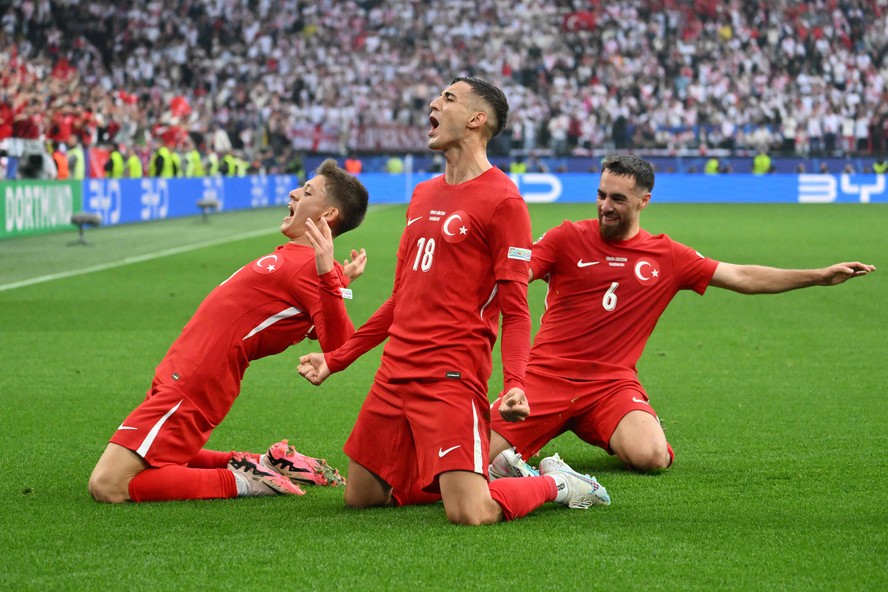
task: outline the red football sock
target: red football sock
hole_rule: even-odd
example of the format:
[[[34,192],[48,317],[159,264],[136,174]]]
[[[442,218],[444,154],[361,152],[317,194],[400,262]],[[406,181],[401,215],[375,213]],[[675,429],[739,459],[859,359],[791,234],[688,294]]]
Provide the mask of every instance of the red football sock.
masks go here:
[[[673,449],[669,443],[667,441],[667,450],[670,457],[670,459],[669,463],[667,467],[671,466],[673,463],[675,458],[675,454]]]
[[[199,469],[176,465],[170,465],[162,467],[145,469],[129,482],[129,496],[135,502],[164,501],[202,499],[233,498],[237,496],[237,490],[234,473],[226,469]]]
[[[234,453],[206,449],[202,449],[189,461],[187,466],[191,468],[226,468]]]
[[[505,520],[509,521],[523,517],[546,502],[555,500],[557,489],[554,479],[546,476],[540,477],[510,478],[497,479],[489,484],[491,497],[501,506]]]

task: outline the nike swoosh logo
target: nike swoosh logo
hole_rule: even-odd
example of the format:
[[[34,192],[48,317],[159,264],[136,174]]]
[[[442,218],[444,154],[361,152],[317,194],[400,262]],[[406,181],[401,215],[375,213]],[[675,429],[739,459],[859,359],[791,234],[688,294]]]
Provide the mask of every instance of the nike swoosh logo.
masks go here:
[[[596,261],[590,262],[585,262],[581,259],[577,262],[577,266],[580,268],[588,267],[591,266],[596,265],[600,262]]]
[[[409,226],[413,224],[415,222],[423,218],[423,216],[419,216],[419,217],[408,219],[407,224],[407,226]]]
[[[438,454],[439,458],[442,458],[449,453],[456,449],[460,447],[462,445],[457,445],[452,447],[445,450],[440,448]]]
[[[118,430],[134,430],[138,429],[137,427],[125,426],[127,425],[121,424],[118,428]]]
[[[642,399],[636,398],[638,397],[633,397],[632,400],[633,402],[646,404],[649,405],[649,402]]]

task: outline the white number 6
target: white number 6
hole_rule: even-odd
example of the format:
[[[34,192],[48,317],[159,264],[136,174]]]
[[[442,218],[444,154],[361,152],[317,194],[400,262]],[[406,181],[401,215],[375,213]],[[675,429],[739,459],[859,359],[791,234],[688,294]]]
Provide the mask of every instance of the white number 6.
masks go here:
[[[617,297],[615,292],[619,285],[619,282],[613,282],[610,287],[605,294],[602,300],[602,305],[605,310],[609,312],[614,310],[617,305]]]

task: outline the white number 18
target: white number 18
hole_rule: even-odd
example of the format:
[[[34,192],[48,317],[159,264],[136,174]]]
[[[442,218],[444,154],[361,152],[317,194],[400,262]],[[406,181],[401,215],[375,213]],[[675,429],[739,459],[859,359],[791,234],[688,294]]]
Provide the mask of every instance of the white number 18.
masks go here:
[[[433,238],[426,239],[425,237],[421,237],[417,243],[417,253],[413,268],[414,272],[420,269],[424,272],[428,272],[432,265],[435,248],[436,244]]]

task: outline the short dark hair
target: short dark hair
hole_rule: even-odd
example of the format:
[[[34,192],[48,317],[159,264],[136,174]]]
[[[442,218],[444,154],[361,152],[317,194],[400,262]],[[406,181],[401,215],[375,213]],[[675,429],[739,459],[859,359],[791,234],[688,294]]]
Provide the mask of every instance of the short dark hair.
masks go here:
[[[650,192],[654,186],[654,171],[650,163],[643,159],[634,155],[616,154],[611,154],[606,157],[602,164],[602,172],[607,171],[615,175],[633,178],[637,187],[641,189],[645,192]]]
[[[507,99],[502,90],[484,79],[472,76],[461,76],[454,79],[451,83],[464,82],[470,85],[474,93],[479,97],[493,110],[492,114],[488,113],[488,116],[493,115],[493,121],[491,127],[493,131],[491,138],[495,137],[500,134],[505,127],[507,123],[509,112],[509,107]]]
[[[364,219],[368,205],[369,197],[367,189],[355,176],[340,168],[334,159],[326,159],[315,169],[315,175],[323,175],[326,180],[326,195],[328,200],[339,209],[339,216],[335,226],[330,229],[335,237],[359,226]]]

